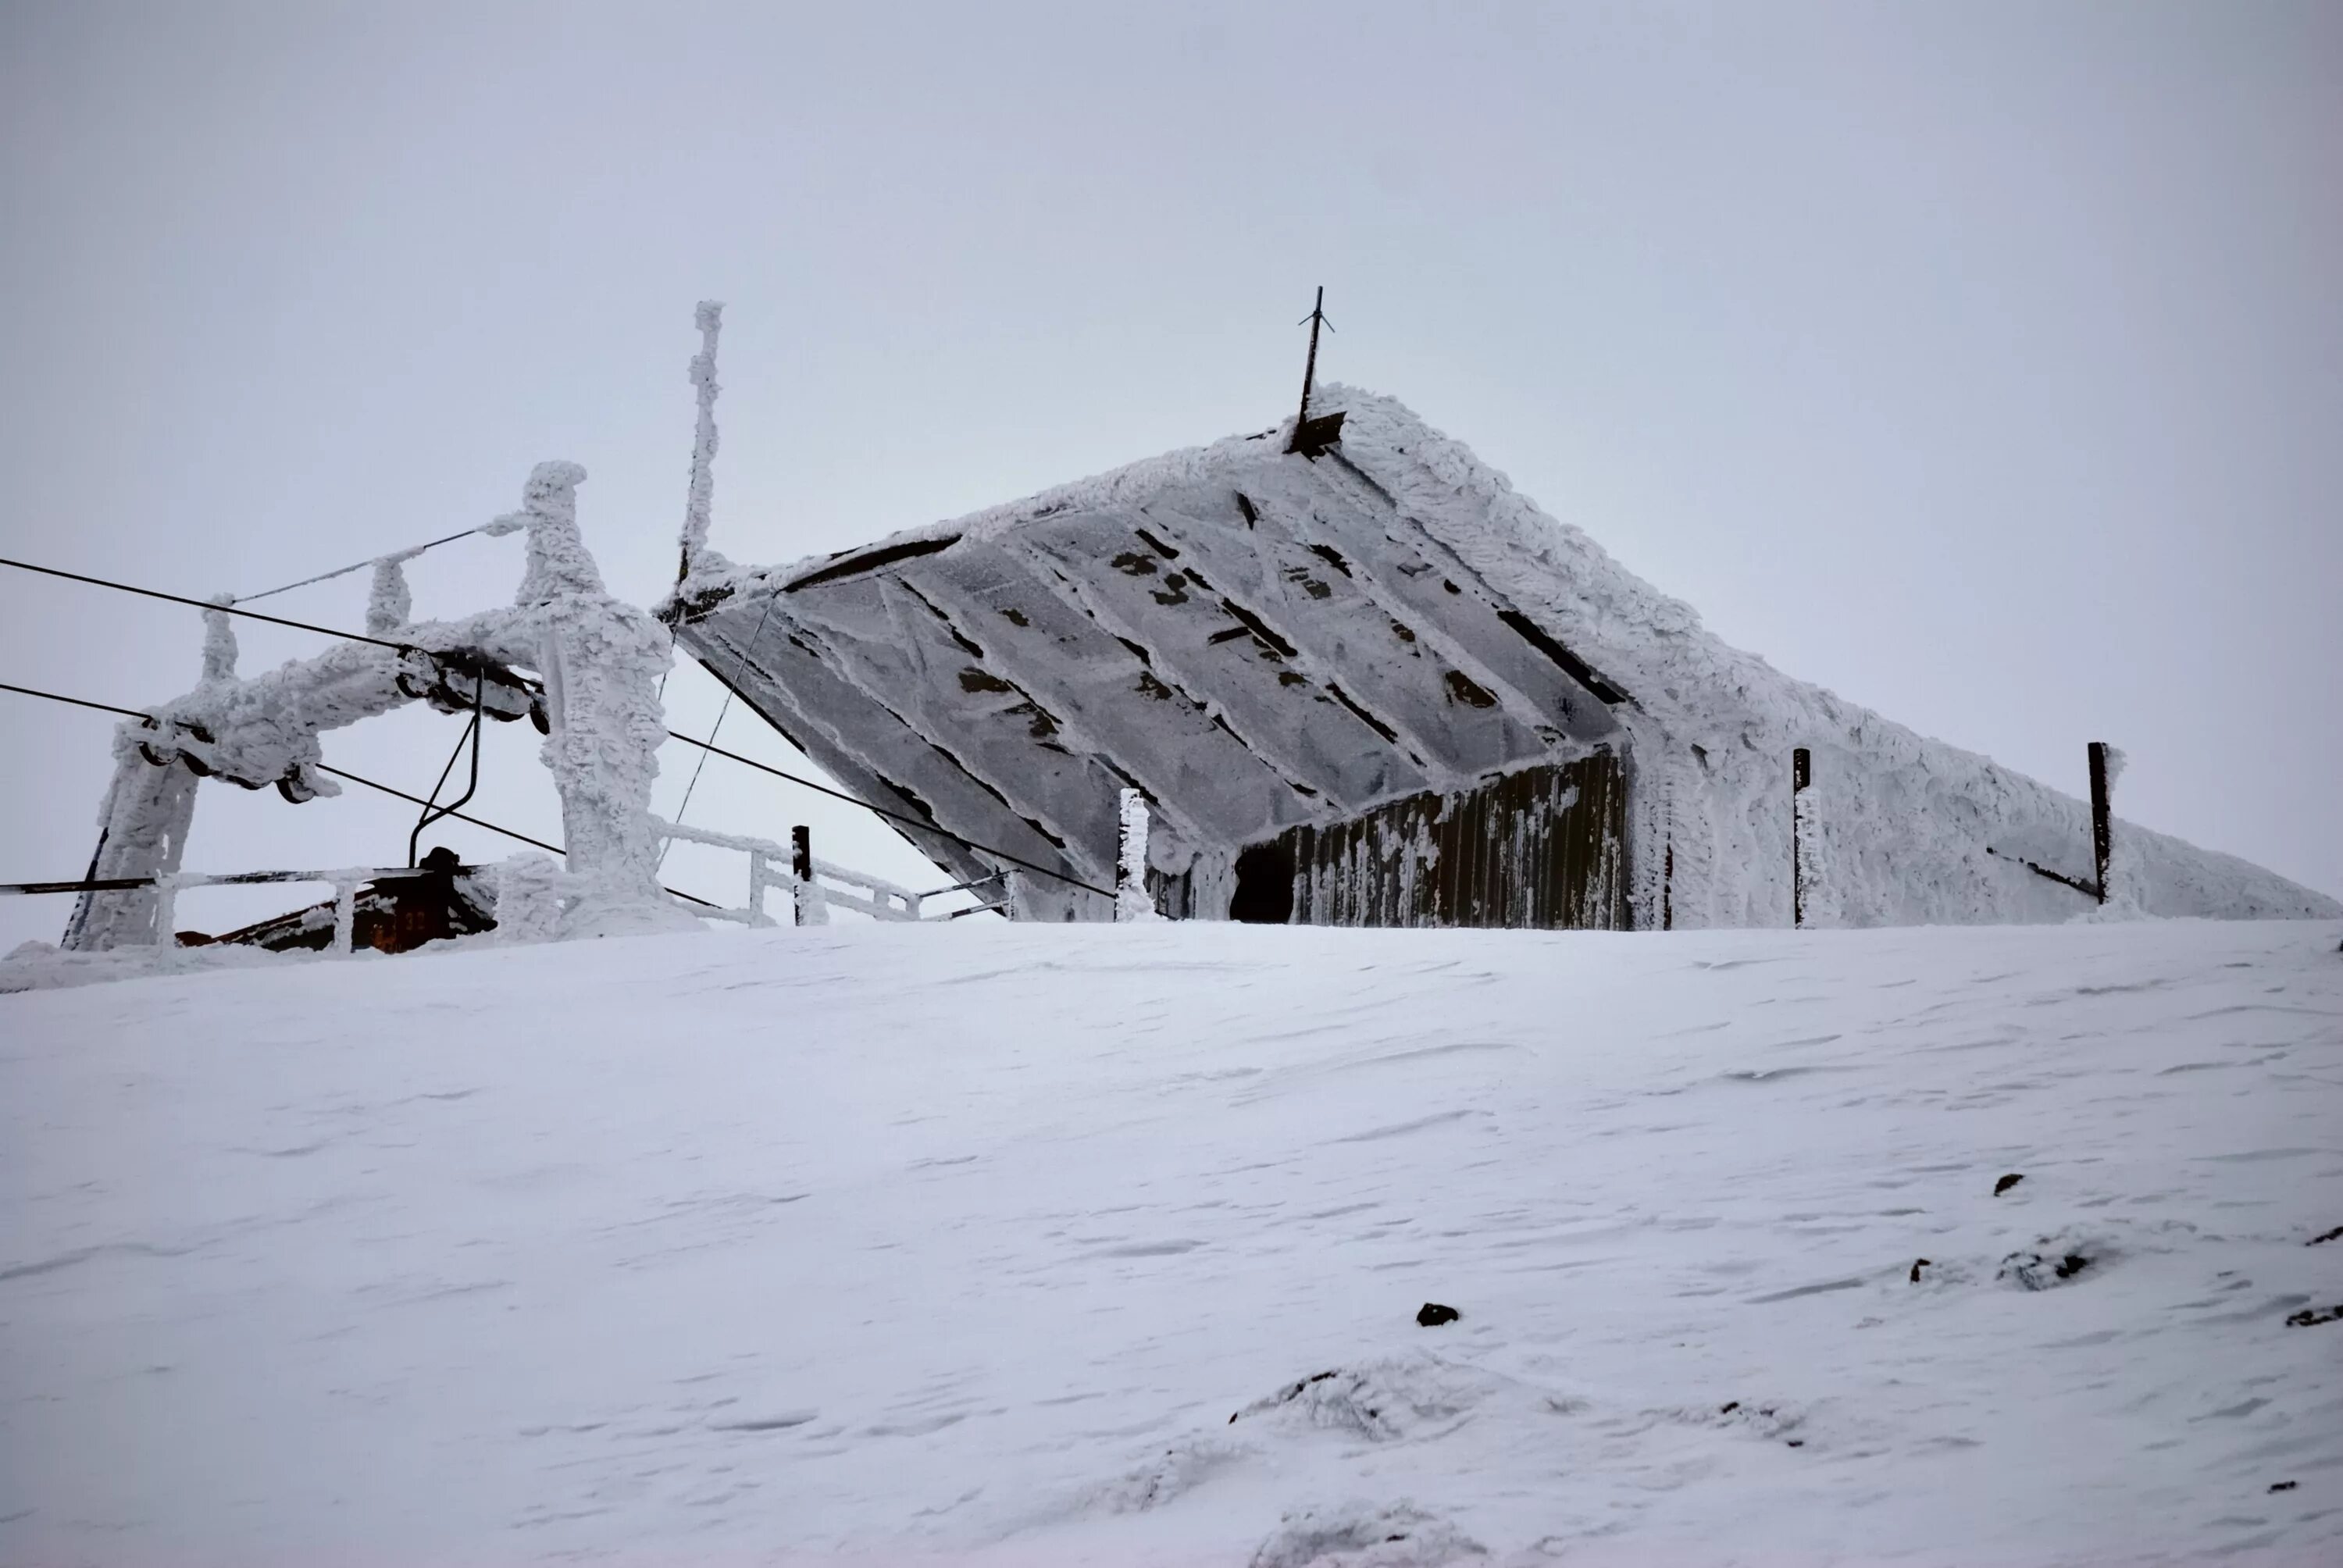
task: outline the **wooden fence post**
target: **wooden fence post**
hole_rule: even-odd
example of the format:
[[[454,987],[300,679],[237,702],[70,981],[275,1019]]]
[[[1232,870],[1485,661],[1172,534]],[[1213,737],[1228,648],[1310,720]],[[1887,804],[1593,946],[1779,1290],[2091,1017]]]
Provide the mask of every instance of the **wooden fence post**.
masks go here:
[[[1660,930],[1673,930],[1673,907],[1674,802],[1678,769],[1672,759],[1666,764],[1662,778],[1663,799],[1661,807],[1663,851],[1660,882]]]
[[[2111,815],[2107,744],[2101,741],[2091,741],[2087,747],[2095,879],[2097,900],[2102,906],[2107,901],[2109,864],[2111,857]]]
[[[1793,800],[1792,839],[1794,927],[1803,927],[1805,909],[1805,869],[1803,854],[1805,807],[1803,798],[1811,784],[1811,755],[1808,748],[1799,747],[1793,750]]]
[[[792,855],[791,859],[793,923],[800,926],[811,923],[808,919],[811,902],[809,890],[814,876],[810,842],[809,827],[802,824],[792,827]]]
[[[748,893],[746,904],[751,927],[770,923],[764,914],[764,894],[769,882],[769,863],[766,856],[759,850],[751,849],[748,853]]]

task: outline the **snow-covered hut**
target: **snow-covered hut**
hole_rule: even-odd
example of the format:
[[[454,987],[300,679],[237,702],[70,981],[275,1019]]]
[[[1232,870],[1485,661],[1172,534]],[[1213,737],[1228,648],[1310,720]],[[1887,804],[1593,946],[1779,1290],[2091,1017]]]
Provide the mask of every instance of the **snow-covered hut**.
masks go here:
[[[1389,398],[1328,386],[1312,412],[1343,416],[1334,439],[1296,453],[1287,426],[1158,457],[1012,504],[788,568],[735,568],[687,531],[688,576],[661,610],[681,645],[803,751],[863,798],[944,830],[903,829],[920,849],[968,879],[1011,870],[970,840],[1061,872],[1013,874],[1013,913],[1027,919],[1111,919],[1114,872],[1119,790],[1135,787],[1152,807],[1149,881],[1168,915],[1310,923],[1597,928],[1789,924],[1793,918],[1792,749],[1811,749],[1813,786],[1799,799],[1803,902],[1808,924],[2057,920],[2092,908],[2094,895],[2027,865],[2093,879],[2090,813],[2084,802],[1792,679],[1707,633],[1692,609],[1628,574],[1580,529],[1545,516],[1465,448]],[[2120,824],[2109,901],[2166,915],[2331,916],[2336,902],[2237,859]]]

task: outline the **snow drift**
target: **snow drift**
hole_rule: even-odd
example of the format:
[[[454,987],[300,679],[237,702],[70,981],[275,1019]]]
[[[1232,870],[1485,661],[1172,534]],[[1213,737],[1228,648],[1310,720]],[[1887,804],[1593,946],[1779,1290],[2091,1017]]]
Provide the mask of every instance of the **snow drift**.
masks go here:
[[[2337,923],[2132,922],[2051,928],[1643,935],[1252,930],[1207,924],[847,926],[422,954],[1,997],[0,1560],[15,1563],[618,1561],[1384,1564],[1480,1562],[2332,1563],[2343,1550],[2343,965]]]

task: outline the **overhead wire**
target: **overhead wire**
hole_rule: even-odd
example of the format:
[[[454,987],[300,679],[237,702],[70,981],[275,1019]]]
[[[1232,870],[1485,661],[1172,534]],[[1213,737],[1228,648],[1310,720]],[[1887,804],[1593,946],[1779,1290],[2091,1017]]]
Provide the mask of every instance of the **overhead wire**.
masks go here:
[[[674,821],[680,826],[709,752],[704,749],[699,754],[681,800],[678,806]],[[744,659],[752,660],[778,596],[769,594],[756,628],[749,640]],[[737,694],[730,683],[726,681],[724,698],[710,731],[709,742],[715,739]],[[662,847],[659,862],[661,866],[676,840],[669,839]],[[660,691],[663,699],[666,675],[663,671]]]
[[[669,737],[850,804],[1023,869],[1110,899],[1116,895],[1081,879],[969,839],[907,813],[894,811],[689,736],[669,729]],[[428,653],[417,646],[275,617],[226,605],[0,557],[0,565],[183,605],[242,617],[343,639],[388,648],[400,652]],[[58,700],[76,703],[143,719],[153,719],[153,714],[58,697]],[[57,696],[18,687],[7,688],[38,697]]]
[[[130,718],[149,719],[155,716],[138,710],[1,681],[0,689]],[[458,810],[447,810],[441,814],[557,855],[567,855],[563,847]],[[427,807],[432,804],[424,798],[331,765],[317,763],[317,770],[413,804]],[[670,887],[664,890],[703,907],[719,907],[711,901]]]
[[[1022,859],[1010,852],[966,838],[927,820],[873,804],[855,796],[671,729],[666,731],[671,738],[862,809],[1023,869],[1111,899],[1116,895],[1072,875]]]
[[[501,533],[509,529],[498,529],[495,524],[482,525],[409,548],[357,562],[347,566],[256,593],[236,596],[228,602],[235,604],[247,603],[346,576],[375,565],[381,560],[411,558],[437,547],[481,533]]]
[[[879,806],[853,795],[670,729],[669,738],[888,819],[1025,869],[1104,897],[1115,895],[1083,879],[966,837],[914,816]],[[156,718],[152,713],[0,681],[0,689],[141,719]],[[422,799],[319,762],[318,770],[399,797],[419,806],[431,804]],[[560,855],[563,849],[462,813],[450,813],[458,819]]]
[[[562,847],[493,823],[459,810],[448,809],[441,812],[441,816],[463,821],[555,854],[567,856]],[[318,770],[417,805],[429,805],[423,798],[325,764],[317,764]],[[713,901],[663,884],[665,892],[709,909],[721,907]]]
[[[0,681],[0,689],[132,718],[151,719],[156,717],[150,713]]]
[[[0,557],[0,567],[12,568],[183,605],[312,632],[341,639],[369,644],[404,653],[427,651],[414,645],[277,617],[223,604]]]

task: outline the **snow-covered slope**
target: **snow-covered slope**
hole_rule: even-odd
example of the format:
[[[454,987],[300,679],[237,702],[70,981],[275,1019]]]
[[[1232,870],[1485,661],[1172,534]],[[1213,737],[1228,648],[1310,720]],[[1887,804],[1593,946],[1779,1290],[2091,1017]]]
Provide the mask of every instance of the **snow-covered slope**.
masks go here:
[[[1019,1563],[2086,1562],[2343,1560],[2343,1239],[2308,1244],[2343,1223],[2343,965],[2337,923],[2133,922],[2046,928],[1642,935],[1356,931],[1213,926],[860,928],[624,940],[234,971],[0,997],[0,1560],[11,1563],[903,1561]],[[1463,1317],[1419,1328],[1427,1301]]]

